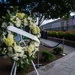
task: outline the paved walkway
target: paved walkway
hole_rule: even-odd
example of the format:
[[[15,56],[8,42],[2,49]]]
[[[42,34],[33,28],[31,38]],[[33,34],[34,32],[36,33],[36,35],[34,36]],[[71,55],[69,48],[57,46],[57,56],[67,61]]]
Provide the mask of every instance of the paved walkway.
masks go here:
[[[73,48],[65,45],[65,48],[64,49],[66,52],[70,53],[70,54],[67,55],[49,64],[47,64],[46,66],[43,66],[38,69],[39,75],[75,75],[75,51],[74,50],[75,50],[75,48]],[[44,41],[46,43],[51,46],[51,44],[53,44],[52,46],[54,46],[55,44],[52,42],[48,40],[41,39],[41,41]],[[32,72],[26,75],[37,75],[35,72],[35,71],[32,71]],[[66,50],[72,50],[72,51],[66,51]],[[50,43],[52,43],[50,44]],[[74,51],[72,52],[72,51]],[[70,48],[70,49],[69,48]],[[70,52],[71,52],[71,53]]]
[[[39,75],[75,75],[75,51],[71,53],[53,62],[45,66],[41,67],[38,69]],[[34,72],[36,71],[33,71],[30,73],[26,75],[38,75]]]
[[[58,43],[50,40],[42,39],[41,38],[41,42],[42,42],[48,45],[53,47],[54,46],[58,44]],[[75,48],[65,45],[64,44],[64,48],[63,52],[67,54],[71,53],[71,52],[75,51]],[[62,47],[62,44],[58,45]]]

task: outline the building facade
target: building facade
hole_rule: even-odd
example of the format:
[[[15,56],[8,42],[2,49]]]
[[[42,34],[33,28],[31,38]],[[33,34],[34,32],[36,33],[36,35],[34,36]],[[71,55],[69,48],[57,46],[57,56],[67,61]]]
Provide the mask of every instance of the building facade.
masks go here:
[[[55,21],[45,24],[41,26],[40,25],[41,30],[64,30],[62,31],[69,30],[75,30],[75,16],[71,16],[73,17],[69,17],[71,18],[67,20],[61,19],[59,19]]]

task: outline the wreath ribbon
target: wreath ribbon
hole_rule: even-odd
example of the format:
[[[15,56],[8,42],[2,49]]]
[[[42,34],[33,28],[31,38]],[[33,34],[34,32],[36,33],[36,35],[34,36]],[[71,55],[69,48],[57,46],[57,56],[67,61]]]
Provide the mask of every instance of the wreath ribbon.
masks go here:
[[[27,32],[20,29],[13,26],[8,26],[7,29],[18,34],[23,35],[39,43],[40,43],[39,39],[35,36]]]

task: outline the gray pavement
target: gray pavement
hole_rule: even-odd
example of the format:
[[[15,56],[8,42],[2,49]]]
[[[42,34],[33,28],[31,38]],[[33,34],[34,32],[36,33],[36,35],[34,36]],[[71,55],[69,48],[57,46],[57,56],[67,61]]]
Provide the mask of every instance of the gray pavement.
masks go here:
[[[48,45],[53,47],[54,46],[58,44],[59,43],[49,40],[45,39],[41,39],[41,43],[42,42]],[[65,45],[64,46],[63,52],[67,54],[71,53],[71,52],[75,51],[75,48]],[[58,46],[63,47],[63,45],[61,44]]]
[[[44,66],[42,66],[38,69],[39,75],[75,75],[75,50],[74,52],[75,48],[71,47],[65,45],[64,48],[64,52],[69,53],[69,54],[55,61]],[[57,43],[47,40],[43,39],[40,40],[47,44],[51,46],[53,46],[57,44]],[[33,71],[27,74],[28,75],[37,75],[35,71]],[[62,46],[61,44],[60,46]],[[68,51],[67,52],[67,50],[68,50]]]

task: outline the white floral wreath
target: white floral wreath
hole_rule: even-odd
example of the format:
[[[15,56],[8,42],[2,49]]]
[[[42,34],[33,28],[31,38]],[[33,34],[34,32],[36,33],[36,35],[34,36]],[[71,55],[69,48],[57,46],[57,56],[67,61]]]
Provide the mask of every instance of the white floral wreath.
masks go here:
[[[26,30],[28,31],[26,32],[30,32],[29,33],[34,35],[38,38],[40,38],[40,31],[39,27],[35,24],[33,20],[25,14],[23,13],[16,13],[12,15],[8,9],[8,15],[7,13],[8,17],[3,17],[3,21],[1,26],[2,30],[1,41],[3,45],[2,49],[2,53],[6,56],[10,57],[12,59],[17,62],[19,62],[19,67],[21,63],[22,64],[26,63],[24,62],[29,63],[30,60],[35,57],[35,53],[38,51],[39,45],[40,43],[37,42],[30,39],[28,39],[29,41],[27,45],[23,47],[22,48],[19,44],[19,42],[17,42],[14,40],[15,36],[15,33],[12,32],[7,30],[7,27],[10,26],[14,26],[20,29],[22,28]]]

